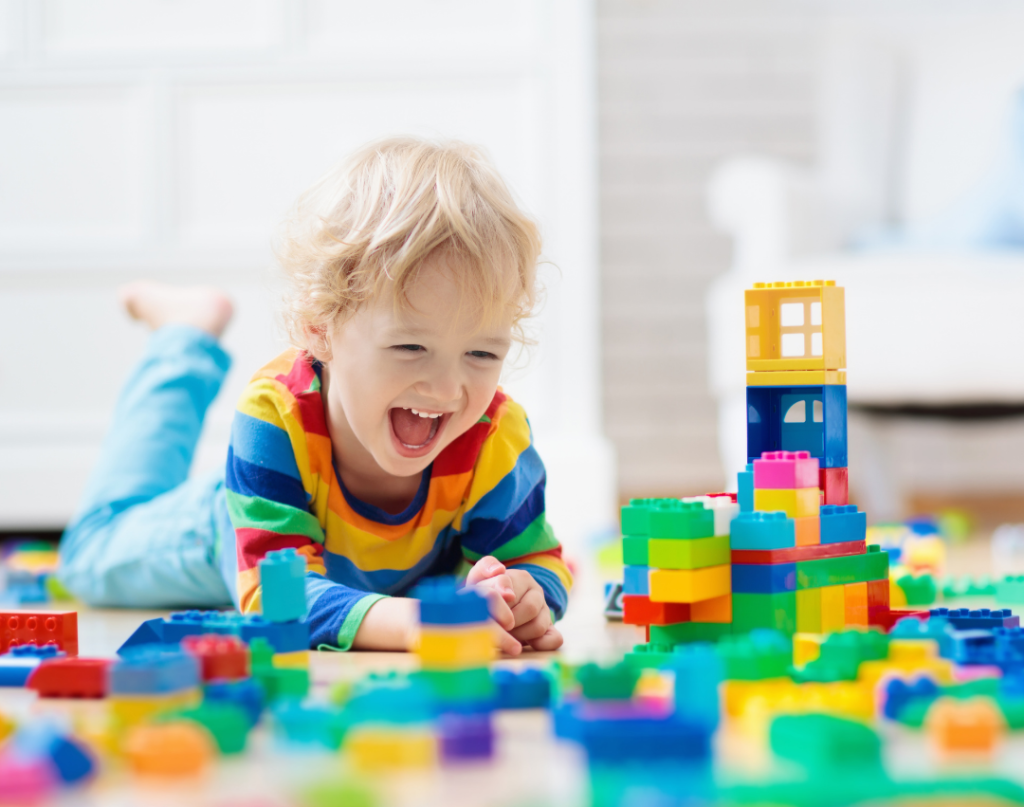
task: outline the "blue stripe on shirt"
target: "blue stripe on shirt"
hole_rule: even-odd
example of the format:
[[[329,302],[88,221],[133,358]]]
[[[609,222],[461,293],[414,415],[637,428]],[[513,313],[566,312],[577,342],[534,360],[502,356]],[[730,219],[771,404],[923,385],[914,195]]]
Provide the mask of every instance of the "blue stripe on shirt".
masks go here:
[[[248,462],[234,455],[233,446],[229,446],[225,477],[225,484],[230,491],[252,497],[260,497],[307,512],[310,499],[300,481],[296,478],[265,467]]]
[[[241,412],[236,412],[233,422],[230,444],[234,450],[235,456],[245,461],[300,480],[294,450],[289,436],[286,431],[268,422],[252,417]]]
[[[530,493],[545,480],[545,469],[539,455],[532,445],[519,454],[515,467],[462,516],[458,526],[463,530],[468,519],[479,518],[499,520],[503,521],[512,516]]]
[[[307,619],[310,629],[310,646],[315,648],[321,645],[337,645],[338,635],[346,618],[352,609],[368,593],[330,581],[317,573],[308,572],[306,576],[307,601],[309,605],[309,614]]]
[[[490,554],[518,536],[545,511],[545,486],[543,476],[540,481],[526,497],[512,516],[504,520],[474,517],[469,522],[461,538],[463,547],[482,556]]]

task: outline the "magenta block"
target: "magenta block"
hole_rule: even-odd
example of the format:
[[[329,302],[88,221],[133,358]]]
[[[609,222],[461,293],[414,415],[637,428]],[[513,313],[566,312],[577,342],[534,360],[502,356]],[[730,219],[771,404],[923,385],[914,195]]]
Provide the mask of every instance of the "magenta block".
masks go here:
[[[818,487],[819,481],[819,460],[805,451],[792,452],[778,451],[776,452],[764,452],[761,457],[753,462],[755,489],[790,489]]]

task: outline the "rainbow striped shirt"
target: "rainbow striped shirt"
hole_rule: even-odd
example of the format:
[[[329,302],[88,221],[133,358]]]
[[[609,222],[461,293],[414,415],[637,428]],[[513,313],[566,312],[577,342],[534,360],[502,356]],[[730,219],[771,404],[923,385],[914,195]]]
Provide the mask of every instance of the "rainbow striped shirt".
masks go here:
[[[344,488],[336,471],[320,388],[319,365],[302,353],[290,349],[255,374],[240,399],[233,425],[226,470],[226,505],[235,538],[238,563],[237,597],[242,612],[259,611],[261,599],[257,562],[269,551],[292,546],[307,557],[306,590],[313,647],[328,645],[348,649],[368,607],[386,595],[402,595],[424,576],[452,573],[489,554],[511,567],[526,570],[539,582],[557,619],[564,612],[571,576],[561,557],[561,548],[545,518],[545,469],[533,445],[529,424],[523,409],[499,389],[481,420],[447,446],[426,471],[414,500],[403,513],[393,515],[355,498]]]

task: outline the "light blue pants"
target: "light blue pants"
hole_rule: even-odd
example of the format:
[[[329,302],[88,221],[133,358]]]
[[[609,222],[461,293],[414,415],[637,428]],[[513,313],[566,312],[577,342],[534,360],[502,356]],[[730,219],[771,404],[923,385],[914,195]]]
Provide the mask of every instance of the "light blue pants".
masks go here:
[[[62,537],[58,577],[70,592],[89,605],[162,608],[222,606],[232,602],[221,568],[233,568],[234,558],[222,558],[218,528],[219,512],[223,507],[223,471],[195,478],[187,477],[207,409],[219,391],[231,361],[213,337],[190,326],[167,326],[151,334],[144,356],[127,381],[115,409],[112,425],[85,490],[80,508]]]

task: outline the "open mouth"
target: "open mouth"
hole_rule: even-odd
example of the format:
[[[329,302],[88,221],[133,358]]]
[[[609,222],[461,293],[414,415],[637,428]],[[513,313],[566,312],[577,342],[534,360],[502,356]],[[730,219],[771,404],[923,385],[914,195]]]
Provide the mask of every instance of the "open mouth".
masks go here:
[[[450,413],[425,413],[409,408],[396,407],[389,410],[391,430],[398,452],[404,457],[417,457],[426,455],[433,449],[450,416]]]

